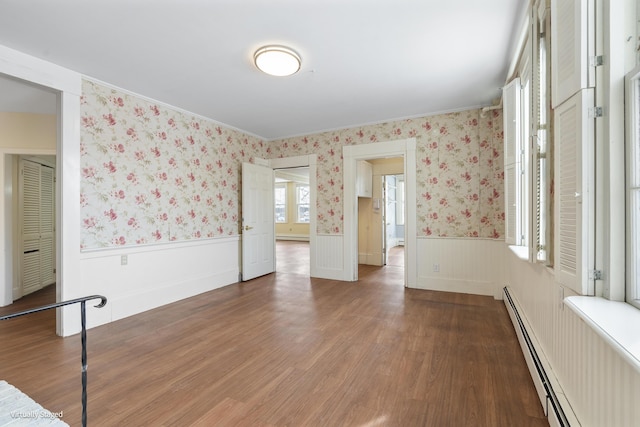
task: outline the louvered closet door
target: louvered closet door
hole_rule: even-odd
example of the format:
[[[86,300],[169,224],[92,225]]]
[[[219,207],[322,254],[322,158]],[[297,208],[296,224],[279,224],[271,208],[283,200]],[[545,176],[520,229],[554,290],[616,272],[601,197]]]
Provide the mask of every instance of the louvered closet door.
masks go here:
[[[589,111],[594,105],[593,88],[580,91],[562,104],[554,111],[555,119],[554,136],[555,154],[555,258],[556,280],[561,284],[571,288],[582,295],[590,295],[594,293],[593,281],[589,281],[588,274],[594,264],[594,177],[594,118],[590,117]]]
[[[55,282],[55,258],[54,199],[54,169],[31,161],[21,160],[20,188],[21,202],[22,278],[23,295],[29,294]]]

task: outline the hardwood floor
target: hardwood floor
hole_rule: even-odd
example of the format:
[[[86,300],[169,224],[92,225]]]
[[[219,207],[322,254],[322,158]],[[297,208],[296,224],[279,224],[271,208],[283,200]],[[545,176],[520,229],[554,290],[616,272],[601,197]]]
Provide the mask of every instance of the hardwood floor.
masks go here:
[[[408,289],[402,286],[403,270],[398,268],[361,266],[357,283],[308,278],[297,274],[272,274],[248,282],[235,284],[93,329],[88,331],[89,424],[101,426],[188,426],[548,426],[503,303],[489,297]],[[52,325],[42,320],[53,311],[0,323],[0,379],[5,379],[51,411],[63,411],[63,421],[75,426],[80,424],[80,336],[62,338],[55,336]]]
[[[310,277],[310,257],[309,242],[303,241],[298,241],[278,240],[276,243],[276,272],[282,274],[295,274]]]
[[[387,260],[387,266],[399,267],[404,268],[404,246],[395,246],[390,248],[388,253]]]

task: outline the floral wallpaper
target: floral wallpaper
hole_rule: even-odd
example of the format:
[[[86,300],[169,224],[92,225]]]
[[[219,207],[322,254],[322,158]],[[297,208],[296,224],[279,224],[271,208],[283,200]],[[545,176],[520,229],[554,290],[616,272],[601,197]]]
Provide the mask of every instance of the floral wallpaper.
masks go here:
[[[267,158],[286,157],[314,153],[318,154],[317,189],[317,206],[318,234],[339,234],[343,232],[343,217],[342,146],[362,144],[415,137],[417,142],[417,227],[419,237],[477,237],[502,239],[504,234],[503,167],[502,149],[503,137],[502,113],[496,110],[483,114],[478,110],[467,111],[385,123],[269,142],[266,146]]]
[[[271,158],[317,153],[317,232],[321,234],[343,234],[343,173],[342,146],[362,144],[415,137],[417,142],[417,231],[421,237],[474,237],[502,239],[504,234],[502,132],[502,113],[496,110],[483,115],[480,109],[384,123],[268,142],[207,120],[85,79],[81,104],[81,249],[89,249],[186,240],[239,234],[240,212],[241,162],[253,162],[254,157]]]
[[[85,80],[81,102],[81,248],[86,249],[237,235],[240,213],[240,163],[253,160],[252,153],[261,149],[263,141],[223,127],[213,122],[162,106],[126,93]]]

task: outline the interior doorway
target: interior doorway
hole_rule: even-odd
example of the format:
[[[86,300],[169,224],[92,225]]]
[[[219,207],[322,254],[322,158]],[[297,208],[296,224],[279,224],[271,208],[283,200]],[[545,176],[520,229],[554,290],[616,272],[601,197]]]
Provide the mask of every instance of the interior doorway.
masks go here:
[[[396,157],[402,157],[404,166],[405,189],[405,207],[404,214],[405,224],[404,253],[404,283],[406,287],[416,288],[417,284],[417,245],[416,222],[416,138],[408,138],[407,139],[346,146],[343,147],[344,171],[344,224],[343,247],[343,280],[352,281],[358,280],[358,265],[359,259],[358,244],[360,224],[358,220],[357,171],[359,161],[369,159],[382,159]]]
[[[404,268],[404,187],[398,183],[404,180],[404,158],[400,156],[392,157],[364,159],[371,167],[371,176],[365,179],[371,179],[371,195],[358,196],[358,264],[381,266],[391,266]],[[393,262],[390,264],[391,256],[390,251],[393,251]],[[401,263],[399,257],[403,258]]]
[[[384,210],[384,215],[382,223],[384,240],[383,243],[383,264],[396,267],[404,267],[404,244],[405,224],[404,213],[405,209],[404,182],[404,174],[392,174],[390,175],[382,175],[383,202]]]
[[[276,273],[291,274],[310,276],[310,239],[311,207],[311,194],[313,190],[310,185],[309,173],[311,169],[307,166],[301,167],[282,168],[274,170],[274,191],[276,254]]]
[[[57,202],[55,177],[59,117],[57,109],[58,97],[56,92],[21,80],[0,74],[0,91],[3,95],[0,105],[0,120],[3,124],[0,130],[0,149],[3,159],[4,215],[3,226],[6,238],[6,250],[3,262],[5,269],[3,288],[5,306],[26,295],[46,287],[57,286],[56,223]],[[46,296],[51,299],[48,303],[56,302],[57,287],[55,292],[45,292]]]

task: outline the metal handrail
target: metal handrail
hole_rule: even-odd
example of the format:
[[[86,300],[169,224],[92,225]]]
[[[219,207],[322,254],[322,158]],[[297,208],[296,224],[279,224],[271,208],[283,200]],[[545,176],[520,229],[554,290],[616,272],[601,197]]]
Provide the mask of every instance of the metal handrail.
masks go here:
[[[82,370],[82,426],[86,427],[87,423],[87,363],[86,340],[86,302],[95,299],[99,299],[102,301],[94,307],[101,308],[105,306],[107,302],[107,298],[100,295],[94,295],[51,304],[18,312],[0,317],[0,321],[6,320],[34,313],[77,303],[81,304],[81,320]]]

